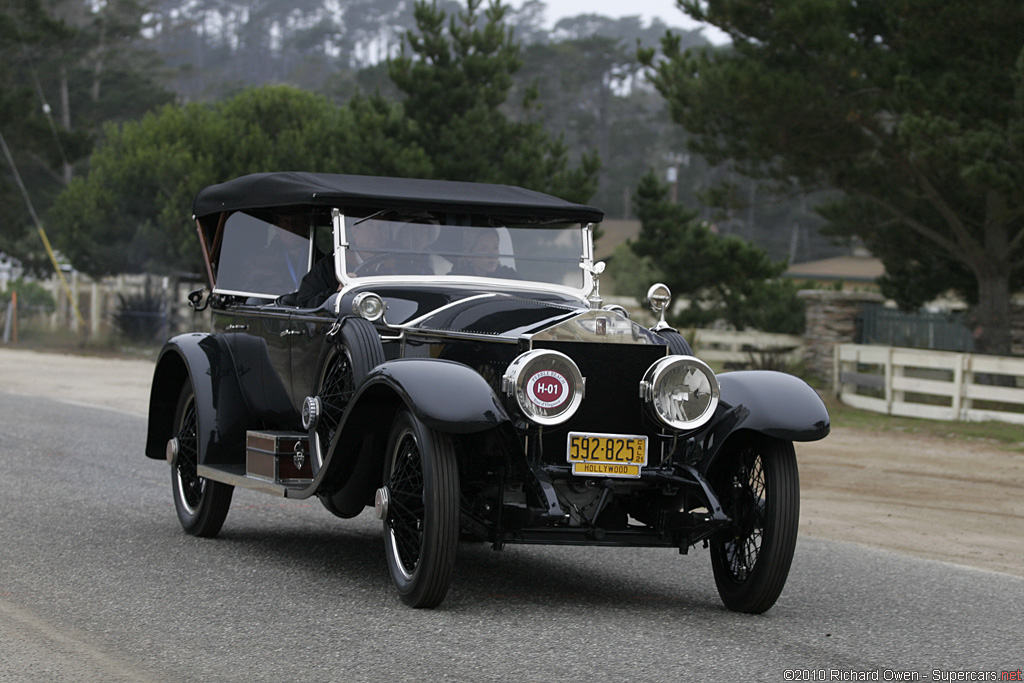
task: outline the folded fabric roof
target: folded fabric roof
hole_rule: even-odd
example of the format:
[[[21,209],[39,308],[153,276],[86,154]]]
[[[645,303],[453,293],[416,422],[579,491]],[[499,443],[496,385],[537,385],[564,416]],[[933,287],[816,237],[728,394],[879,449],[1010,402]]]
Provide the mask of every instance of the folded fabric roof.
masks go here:
[[[248,175],[204,188],[195,196],[192,213],[198,217],[224,211],[291,206],[394,208],[509,215],[532,220],[558,220],[600,223],[604,215],[600,208],[572,203],[546,194],[514,186],[451,181],[300,172],[268,172]]]

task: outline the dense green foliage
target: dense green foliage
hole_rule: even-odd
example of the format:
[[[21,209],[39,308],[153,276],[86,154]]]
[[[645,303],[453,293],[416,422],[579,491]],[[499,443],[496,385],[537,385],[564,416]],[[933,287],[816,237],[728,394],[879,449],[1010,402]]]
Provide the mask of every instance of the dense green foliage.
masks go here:
[[[389,78],[387,59],[401,59],[403,43],[408,59],[421,59],[406,39],[409,32],[419,37],[415,2],[403,0],[314,0],[268,1],[246,8],[240,0],[161,0],[153,5],[151,44],[167,62],[167,81],[183,100],[212,102],[233,95],[242,87],[282,82],[323,94],[342,104],[360,92],[399,101],[407,96]],[[527,0],[514,6],[504,5],[502,23],[512,36],[522,68],[506,71],[513,84],[499,109],[513,121],[541,123],[553,143],[562,138],[568,163],[562,171],[550,166],[561,154],[547,155],[540,173],[562,174],[594,149],[601,161],[596,191],[588,201],[605,209],[611,217],[626,217],[630,212],[630,195],[647,167],[664,167],[666,152],[683,152],[685,133],[671,122],[663,99],[640,79],[642,69],[635,55],[637,43],[653,47],[670,27],[656,18],[646,23],[638,16],[612,18],[591,14],[563,18],[550,30],[544,24],[545,1]],[[689,197],[704,184],[706,168],[695,159],[692,167],[683,168],[680,195]],[[832,247],[812,230],[798,245],[806,259]],[[786,253],[792,239],[785,230],[760,233],[775,253]],[[467,6],[466,0],[437,0],[436,8],[458,23]],[[698,31],[673,28],[685,46],[707,44]],[[485,2],[477,9],[477,28],[486,31]],[[478,63],[478,58],[462,59],[451,46],[453,68],[457,62]],[[447,22],[435,23],[434,32],[448,32]],[[509,159],[524,166],[532,162],[527,154],[525,160]],[[516,178],[535,174],[518,168]],[[489,172],[495,173],[496,161],[491,158]],[[487,128],[486,120],[473,123]],[[756,216],[763,225],[768,217]],[[530,96],[530,105],[520,106]]]
[[[399,109],[359,98],[341,109],[325,98],[287,86],[271,86],[244,91],[216,105],[169,106],[122,126],[108,126],[104,144],[94,153],[88,175],[76,178],[59,198],[49,217],[62,249],[79,269],[92,275],[141,270],[189,269],[199,272],[199,254],[189,216],[192,198],[200,188],[235,176],[271,169],[367,174],[429,176],[430,165],[422,151],[399,144],[405,124]]]
[[[720,236],[713,233],[706,223],[696,220],[696,213],[668,200],[668,187],[657,180],[652,172],[641,179],[635,199],[635,209],[642,223],[640,236],[629,246],[639,260],[632,263],[634,267],[653,267],[650,273],[668,285],[676,297],[683,297],[689,304],[670,322],[683,327],[705,327],[721,320],[740,330],[749,328],[770,332],[801,334],[804,327],[804,307],[796,295],[796,283],[780,277],[786,266],[785,262],[773,263],[763,250],[736,236]],[[654,280],[642,284],[645,290]]]
[[[246,170],[267,170],[261,161],[302,163],[318,148],[330,153],[339,148],[367,165],[326,163],[320,168],[364,168],[365,172],[464,178],[521,184],[605,208],[611,218],[630,215],[630,196],[644,171],[679,162],[687,133],[670,121],[664,99],[641,79],[635,45],[654,45],[668,27],[656,20],[645,26],[638,16],[612,19],[591,14],[561,20],[552,31],[543,27],[543,0],[528,0],[515,8],[452,0],[428,1],[420,10],[405,0],[271,0],[255,4],[234,0],[107,0],[12,0],[0,7],[0,122],[55,246],[74,256],[75,266],[94,274],[111,270],[195,268],[194,232],[187,216],[192,189]],[[258,132],[247,131],[234,150],[236,131],[260,128],[267,111],[255,106],[233,118],[231,126],[215,126],[197,107],[203,102],[216,117],[237,98],[263,97],[247,87],[266,83],[287,84],[322,95],[343,110],[332,124],[349,131],[324,145],[316,142],[322,114],[314,106],[311,123],[286,134],[271,124],[265,141]],[[757,195],[758,205],[720,215],[702,212],[725,233],[743,235],[772,250],[773,259],[793,253],[808,260],[828,248],[805,215],[791,221],[799,201],[775,207]],[[14,217],[0,226],[0,245],[31,267],[43,253],[16,194],[2,198]],[[723,172],[694,155],[680,166],[679,198],[687,203]],[[706,44],[698,32],[674,29],[682,47]],[[182,106],[163,109],[170,96],[154,83],[168,83]],[[391,77],[407,68],[415,79],[401,88]],[[47,210],[72,177],[78,178],[52,213]],[[301,139],[291,151],[275,139]],[[9,175],[0,173],[0,192],[10,188]],[[367,133],[352,144],[350,126]],[[51,104],[51,117],[42,114],[41,102]]]
[[[683,51],[672,36],[663,40],[663,60],[646,51],[642,57],[654,67],[654,82],[668,101],[674,118],[694,135],[690,147],[713,161],[731,160],[746,174],[783,183],[799,182],[805,189],[832,188],[844,195],[821,209],[835,234],[859,238],[887,264],[886,291],[909,308],[954,287],[971,302],[979,350],[995,353],[1009,353],[1009,295],[1024,283],[1024,5],[1017,0],[949,1],[945,0],[681,0],[680,4],[693,18],[709,21],[729,33],[734,47],[725,51]]]
[[[513,84],[512,76],[522,66],[518,46],[504,20],[507,8],[493,1],[481,15],[481,0],[467,0],[467,9],[450,18],[434,4],[416,2],[417,29],[406,34],[411,55],[404,53],[389,62],[389,75],[403,96],[404,109],[416,144],[423,148],[433,163],[436,177],[445,179],[505,183],[548,192],[572,201],[585,202],[594,194],[600,161],[595,153],[585,154],[577,168],[569,167],[568,150],[560,139],[553,138],[537,120],[513,120],[502,110]],[[527,110],[533,105],[536,93],[531,90],[524,99],[523,106]]]
[[[76,0],[13,0],[0,6],[0,128],[38,214],[42,213],[86,161],[104,122],[133,120],[152,107],[171,101],[171,94],[155,84],[156,68],[152,55],[136,41],[144,12],[140,5],[132,0],[111,0],[93,5]],[[0,249],[16,252],[30,269],[48,261],[34,230],[26,231],[31,225],[28,210],[5,163],[5,172],[0,175],[0,197],[9,218],[0,224]]]
[[[510,74],[518,68],[517,47],[502,22],[504,8],[494,3],[481,27],[476,0],[469,1],[467,10],[450,22],[434,5],[417,4],[418,32],[410,32],[408,42],[419,59],[400,57],[390,63],[390,74],[407,99],[399,105],[380,96],[354,98],[341,107],[322,96],[286,86],[267,86],[248,90],[214,105],[168,106],[140,120],[105,129],[105,142],[92,157],[89,174],[75,179],[54,205],[49,217],[62,248],[79,269],[93,275],[139,270],[198,269],[193,230],[189,226],[187,209],[195,192],[206,185],[247,173],[276,169],[442,178],[522,185],[583,202],[593,193],[597,160],[591,154],[577,167],[569,167],[565,146],[548,135],[540,123],[511,121],[501,110],[511,84]]]

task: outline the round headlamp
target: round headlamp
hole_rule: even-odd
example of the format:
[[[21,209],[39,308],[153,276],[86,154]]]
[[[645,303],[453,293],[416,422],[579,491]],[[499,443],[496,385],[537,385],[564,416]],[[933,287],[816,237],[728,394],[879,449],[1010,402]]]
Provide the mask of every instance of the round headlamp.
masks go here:
[[[711,418],[719,402],[720,388],[714,373],[708,365],[695,357],[672,355],[658,360],[647,371],[640,386],[641,395],[650,413],[666,425],[677,430],[686,430],[700,427]]]
[[[514,402],[524,417],[537,424],[544,426],[560,424],[568,420],[578,409],[584,394],[584,379],[577,365],[565,354],[549,350],[533,350],[518,356],[508,367],[502,378],[502,391],[509,400]]]
[[[363,292],[354,297],[352,304],[353,313],[371,322],[375,322],[383,317],[385,310],[385,304],[382,298],[378,294],[371,292]]]

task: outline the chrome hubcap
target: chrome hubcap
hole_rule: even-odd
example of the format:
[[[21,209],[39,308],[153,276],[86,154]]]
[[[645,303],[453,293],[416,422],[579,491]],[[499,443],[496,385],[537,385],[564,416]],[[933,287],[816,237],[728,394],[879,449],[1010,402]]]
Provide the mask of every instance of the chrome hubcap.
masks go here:
[[[385,521],[388,515],[390,503],[390,494],[386,486],[376,489],[374,507],[376,518],[381,521]]]
[[[307,397],[304,401],[301,414],[303,427],[307,430],[314,430],[318,426],[321,409],[321,403],[319,397]]]

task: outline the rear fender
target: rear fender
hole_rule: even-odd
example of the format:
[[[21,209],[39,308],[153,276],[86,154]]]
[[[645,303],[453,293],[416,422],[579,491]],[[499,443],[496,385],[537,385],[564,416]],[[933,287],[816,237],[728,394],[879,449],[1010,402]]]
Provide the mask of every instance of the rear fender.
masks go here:
[[[254,420],[243,399],[230,353],[225,342],[218,337],[208,334],[192,333],[177,336],[168,341],[161,350],[156,366],[150,396],[146,456],[160,460],[166,457],[166,445],[174,431],[174,415],[181,389],[186,381],[190,381],[195,393],[200,464],[228,464],[240,462],[245,452],[245,430]]]

